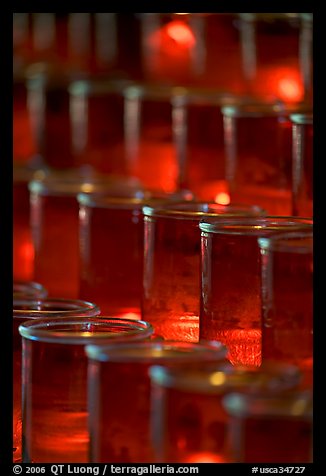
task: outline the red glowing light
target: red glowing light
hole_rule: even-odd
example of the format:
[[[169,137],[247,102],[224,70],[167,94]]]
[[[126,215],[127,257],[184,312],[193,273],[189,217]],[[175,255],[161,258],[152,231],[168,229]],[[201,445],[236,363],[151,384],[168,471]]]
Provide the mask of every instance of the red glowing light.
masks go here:
[[[195,42],[195,38],[193,33],[189,26],[183,22],[179,20],[174,20],[166,25],[166,32],[169,37],[174,40],[177,44],[185,46],[190,47],[194,46]]]
[[[139,310],[137,313],[137,311],[133,312],[134,311],[128,311],[130,312],[126,312],[119,314],[117,314],[117,317],[124,319],[138,320],[142,318],[141,317]]]
[[[217,203],[222,205],[226,205],[230,204],[230,196],[228,193],[224,192],[221,192],[217,194],[214,201]]]
[[[222,456],[209,452],[199,452],[191,455],[184,460],[184,462],[191,463],[223,463],[227,462]]]
[[[33,260],[34,258],[34,248],[31,242],[26,242],[21,245],[21,255],[23,259],[27,262],[29,262]]]
[[[302,95],[302,89],[301,85],[296,79],[292,78],[284,77],[279,80],[279,83],[278,88],[280,97],[286,101],[298,101],[301,99]]]

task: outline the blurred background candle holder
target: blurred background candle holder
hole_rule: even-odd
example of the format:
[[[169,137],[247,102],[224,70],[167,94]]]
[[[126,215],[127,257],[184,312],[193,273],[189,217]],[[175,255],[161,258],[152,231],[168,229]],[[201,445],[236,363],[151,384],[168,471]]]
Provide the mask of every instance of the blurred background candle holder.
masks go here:
[[[33,179],[47,174],[47,171],[43,164],[36,161],[32,161],[28,163],[22,163],[18,161],[14,161],[13,172],[13,277],[15,280],[28,281],[33,279],[34,267],[34,247],[32,238],[32,234],[30,226],[30,205],[28,184]]]
[[[295,105],[290,106],[283,103],[244,103],[246,104],[221,107],[224,120],[224,138],[226,158],[226,178],[229,190],[230,200],[239,203],[255,203],[267,210],[270,215],[292,215],[292,165],[293,161],[292,148],[292,130],[290,118],[291,113],[307,110],[305,105]]]
[[[305,85],[310,87],[309,74],[309,55],[312,55],[311,40],[307,32],[307,19],[298,13],[239,13],[239,24],[241,35],[241,52],[242,64],[248,92],[260,97],[283,100],[288,103],[302,102],[305,98]],[[302,54],[305,54],[305,61],[302,61]]]
[[[47,176],[34,180],[29,183],[31,209],[30,214],[31,227],[34,250],[34,279],[43,283],[47,288],[50,295],[72,298],[77,298],[79,291],[79,207],[77,199],[77,195],[82,192],[87,193],[95,192],[100,193],[110,193],[116,196],[136,193],[140,186],[137,180],[121,176],[111,175],[102,175],[86,167],[75,170],[53,171]]]
[[[129,171],[125,153],[124,140],[124,91],[131,81],[114,79],[107,77],[97,77],[73,81],[69,87],[69,107],[71,130],[73,162],[76,166],[91,165],[93,169],[101,173],[127,175]]]

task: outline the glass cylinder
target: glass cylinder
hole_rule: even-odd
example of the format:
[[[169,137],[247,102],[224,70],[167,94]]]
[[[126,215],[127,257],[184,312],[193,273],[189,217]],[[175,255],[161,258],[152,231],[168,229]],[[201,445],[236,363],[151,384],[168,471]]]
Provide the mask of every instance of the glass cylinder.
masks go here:
[[[73,79],[73,74],[67,71],[64,73],[54,65],[42,63],[38,63],[30,66],[26,73],[27,95],[27,106],[32,127],[33,139],[36,145],[36,154],[41,156],[45,163],[51,167],[61,169],[72,167],[74,166],[72,151],[72,137],[69,113],[69,99],[68,88],[70,83]]]
[[[215,87],[223,91],[241,93],[245,92],[244,76],[242,73],[239,24],[236,13],[140,13],[142,42],[142,59],[145,79],[150,82],[191,86]]]
[[[96,170],[103,173],[128,174],[124,145],[124,99],[123,94],[124,88],[131,82],[124,80],[115,80],[107,78],[91,78],[72,82],[69,87],[70,117],[74,163],[80,165],[90,165]]]
[[[223,405],[229,416],[230,438],[230,452],[235,462],[240,463],[267,463],[298,464],[314,462],[312,453],[313,445],[313,397],[311,391],[292,391],[280,395],[262,394],[245,394],[231,393],[224,398]]]
[[[223,398],[228,394],[235,391],[247,394],[253,394],[264,391],[272,395],[276,395],[296,387],[300,379],[300,373],[296,367],[284,364],[271,362],[263,364],[261,368],[243,367],[236,368],[231,365],[218,365],[210,369],[175,369],[159,366],[150,367],[152,390],[151,396],[152,402],[152,415],[151,426],[154,449],[157,462],[182,463],[208,462],[213,463],[230,463],[235,462],[228,443],[228,416],[223,405]]]
[[[80,263],[79,286],[79,297],[83,299],[90,299],[99,303],[103,313],[112,314],[116,316],[140,319],[141,306],[144,245],[144,226],[142,209],[144,205],[180,200],[183,196],[185,200],[189,194],[161,194],[161,196],[146,192],[139,192],[133,196],[117,197],[107,195],[99,196],[95,194],[82,194],[78,195],[80,228]],[[189,198],[193,198],[190,193]]]
[[[43,283],[48,290],[50,295],[72,298],[78,298],[79,268],[79,224],[77,195],[82,192],[111,193],[118,196],[125,194],[134,194],[139,188],[139,182],[133,179],[115,176],[103,176],[81,169],[82,170],[52,173],[43,180],[35,180],[29,183],[31,210],[31,223],[34,248],[35,252],[34,269],[34,280]]]
[[[293,232],[281,233],[274,236],[258,238],[262,262],[262,359],[273,359],[295,364],[299,367],[305,377],[303,385],[312,387],[313,369],[313,236],[312,230]]]
[[[292,153],[293,166],[292,177],[292,211],[293,215],[313,217],[313,113],[308,114],[294,114],[290,116],[292,124],[292,144],[293,148]]]
[[[45,463],[68,462],[84,463],[88,461],[88,449],[89,437],[87,425],[87,359],[84,348],[88,344],[115,344],[150,338],[153,332],[152,326],[144,321],[133,321],[126,319],[118,319],[102,316],[98,318],[67,317],[27,321],[19,326],[19,331],[23,338],[22,385],[23,433],[23,462]]]
[[[238,18],[241,42],[241,50],[242,70],[247,86],[247,92],[254,96],[272,100],[279,99],[289,103],[298,103],[305,99],[305,86],[301,68],[301,48],[302,38],[301,34],[302,28],[300,13],[238,13]]]
[[[215,339],[224,343],[229,348],[228,358],[232,364],[255,365],[259,366],[261,362],[262,314],[261,277],[261,258],[257,238],[270,236],[281,231],[299,230],[304,229],[312,231],[312,220],[296,217],[287,217],[230,218],[223,220],[204,220],[199,226],[201,233],[201,295],[199,327],[199,335],[201,339]]]
[[[19,325],[27,320],[63,317],[68,316],[93,317],[99,314],[100,310],[95,304],[77,300],[53,299],[42,299],[38,297],[37,299],[16,297],[14,293],[13,302],[13,461],[17,462],[21,461],[22,455],[22,406],[21,402],[22,398],[22,340],[18,330]]]
[[[139,178],[145,187],[173,193],[178,187],[178,168],[177,153],[173,143],[172,102],[173,97],[178,94],[178,88],[162,85],[135,84],[125,88],[124,93],[124,134],[128,174]]]
[[[226,159],[226,178],[229,188],[230,200],[239,203],[255,203],[265,209],[272,215],[292,215],[292,129],[289,114],[305,110],[304,106],[286,106],[281,103],[248,103],[222,107],[222,111],[224,119],[224,131]]]
[[[222,108],[228,105],[241,104],[246,99],[229,94],[216,89],[198,88],[176,88],[172,100],[172,118],[174,146],[177,154],[178,170],[178,187],[192,189],[199,200],[213,200],[224,205],[230,202],[226,177],[226,164]]]
[[[199,221],[206,217],[215,217],[222,220],[232,216],[258,216],[264,213],[259,207],[234,205],[223,206],[212,202],[193,202],[160,206],[144,207],[144,265],[142,311],[142,317],[155,325],[157,332],[167,339],[172,339],[188,341],[198,341],[199,325],[200,274],[200,238]]]
[[[39,164],[34,162],[27,164],[19,164],[14,161],[13,170],[13,276],[14,280],[27,281],[33,279],[34,261],[34,250],[30,225],[30,208],[28,184],[31,180],[41,174],[46,174],[46,170]]]
[[[166,366],[170,368],[204,368],[208,366],[215,366],[225,361],[226,348],[219,343],[215,345],[166,341],[116,345],[103,347],[95,345],[87,346],[86,350],[89,360],[88,402],[90,437],[90,460],[94,462],[137,463],[146,463],[155,462],[154,457],[150,431],[151,406],[150,401],[151,391],[150,387],[149,368],[154,364]]]

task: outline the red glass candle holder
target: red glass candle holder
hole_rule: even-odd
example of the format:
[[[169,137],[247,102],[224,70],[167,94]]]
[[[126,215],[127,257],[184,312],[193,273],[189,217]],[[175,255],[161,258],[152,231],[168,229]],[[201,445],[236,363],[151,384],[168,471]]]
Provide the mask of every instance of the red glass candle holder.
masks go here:
[[[152,82],[192,86],[216,87],[223,91],[241,93],[245,91],[244,76],[242,72],[239,23],[235,13],[146,13],[141,15],[142,54],[143,72],[145,79]]]
[[[94,174],[84,174],[80,171],[52,173],[43,180],[35,180],[29,183],[31,206],[31,222],[35,255],[34,279],[43,284],[48,290],[50,295],[72,298],[78,298],[79,268],[79,209],[77,199],[77,195],[82,192],[110,193],[118,195],[137,192],[139,184],[137,180],[114,176],[102,176]]]
[[[302,71],[301,53],[303,39],[305,48],[309,48],[308,37],[302,38],[302,23],[299,13],[239,13],[238,17],[241,47],[242,70],[247,84],[247,91],[253,95],[268,99],[279,99],[291,103],[297,103],[305,99],[305,86]]]
[[[289,365],[271,362],[259,368],[239,367],[216,365],[215,368],[195,370],[191,369],[176,369],[159,366],[150,367],[150,372],[152,388],[151,395],[152,403],[151,426],[154,449],[157,462],[178,463],[202,462],[233,463],[235,459],[229,445],[229,417],[223,405],[223,398],[232,392],[240,392],[246,394],[254,394],[264,392],[274,395],[296,388],[300,379],[300,373],[296,367]]]
[[[267,463],[300,464],[313,462],[312,448],[313,415],[313,398],[312,393],[293,390],[281,395],[262,394],[252,395],[235,393],[227,395],[224,400],[223,404],[229,416],[230,436],[230,451],[235,462],[250,463]]]
[[[225,206],[214,203],[198,202],[160,206],[144,207],[144,227],[145,237],[143,290],[142,307],[142,317],[154,324],[158,333],[167,339],[171,339],[187,341],[198,341],[199,334],[200,266],[200,236],[199,223],[203,218],[211,216],[222,220],[228,216],[249,216],[264,214],[260,207],[231,205]]]
[[[199,224],[201,232],[201,297],[199,327],[199,335],[201,339],[215,339],[224,343],[229,348],[228,358],[232,364],[253,365],[260,366],[261,360],[262,316],[261,273],[261,257],[257,238],[269,236],[281,231],[298,230],[303,229],[312,230],[312,220],[296,217],[267,217],[245,218],[238,217],[224,220],[206,220]]]
[[[123,93],[124,89],[131,81],[115,80],[107,78],[93,78],[71,82],[69,89],[70,119],[71,123],[72,145],[74,163],[78,165],[90,165],[99,172],[109,174],[128,174],[124,144],[124,100]]]
[[[229,204],[230,200],[226,172],[226,164],[222,107],[243,103],[245,99],[234,95],[223,93],[216,89],[184,88],[176,88],[172,102],[173,137],[179,166],[178,179],[179,187],[191,189],[199,199],[215,201],[222,204]]]
[[[124,135],[129,174],[139,178],[145,187],[172,193],[178,189],[178,183],[179,167],[177,153],[173,141],[172,99],[178,92],[178,88],[162,85],[134,84],[124,90],[125,103],[124,114]]]
[[[136,194],[123,197],[116,197],[108,195],[80,194],[78,198],[80,209],[80,257],[79,296],[83,299],[87,296],[99,304],[103,313],[130,318],[140,318],[142,289],[144,245],[144,228],[142,208],[146,205],[174,201],[181,198],[181,194],[165,194],[157,195],[139,190]]]
[[[311,229],[306,231],[282,233],[258,239],[262,261],[262,359],[273,359],[295,364],[300,368],[305,377],[303,385],[312,387],[313,367],[313,234]]]
[[[32,163],[28,164],[22,164],[14,163],[13,170],[13,279],[21,281],[28,281],[33,279],[34,261],[34,250],[30,225],[30,207],[28,183],[40,173],[47,174],[43,168]]]
[[[126,319],[116,319],[103,316],[94,318],[66,317],[28,321],[19,326],[19,332],[22,336],[23,357],[22,362],[22,377],[23,449],[23,462],[88,462],[88,447],[89,437],[87,425],[87,359],[85,353],[85,344],[114,344],[139,340],[149,339],[153,332],[152,326],[144,321],[133,321]]]
[[[292,124],[293,152],[292,195],[292,215],[313,217],[313,114],[306,114],[294,114],[290,116]]]
[[[246,104],[222,107],[222,111],[224,118],[224,127],[226,154],[226,178],[228,185],[231,202],[244,203],[255,203],[265,209],[270,215],[291,215],[292,211],[292,131],[291,122],[289,117],[291,113],[303,111],[305,107],[299,106],[287,106],[277,103],[266,104],[258,103]]]
[[[13,461],[17,462],[21,461],[22,455],[22,407],[21,403],[22,399],[22,346],[21,337],[18,331],[19,325],[27,320],[36,319],[54,318],[68,316],[92,317],[98,315],[100,311],[95,304],[77,300],[53,299],[41,299],[39,296],[37,299],[17,298],[14,293],[13,302]]]
[[[71,126],[69,114],[69,97],[68,88],[70,83],[73,79],[73,75],[69,72],[62,73],[62,71],[54,65],[48,64],[39,63],[30,66],[26,73],[27,95],[28,110],[32,127],[33,139],[36,146],[36,153],[41,156],[45,163],[51,167],[61,169],[69,168],[74,166],[72,150],[72,139]]]
[[[150,398],[151,394],[150,381],[148,373],[150,366],[155,364],[162,365],[172,368],[204,368],[208,366],[215,366],[225,361],[226,348],[217,342],[216,345],[188,343],[173,341],[156,342],[152,342],[107,346],[87,346],[86,350],[89,360],[88,406],[89,410],[90,444],[90,460],[94,462],[137,463],[149,463],[155,461],[150,430],[151,404]]]

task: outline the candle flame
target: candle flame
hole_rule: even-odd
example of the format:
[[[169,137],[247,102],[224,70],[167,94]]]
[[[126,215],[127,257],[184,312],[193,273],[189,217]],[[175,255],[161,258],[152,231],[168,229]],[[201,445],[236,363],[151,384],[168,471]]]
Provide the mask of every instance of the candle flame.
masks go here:
[[[298,81],[294,78],[288,77],[284,77],[279,80],[279,83],[278,88],[280,97],[286,101],[298,101],[301,99],[302,95],[302,88]]]
[[[197,453],[192,454],[186,458],[183,462],[190,463],[223,463],[228,462],[220,455],[209,452],[199,452]]]
[[[178,44],[188,47],[193,47],[196,41],[193,33],[190,27],[183,22],[179,20],[174,20],[167,24],[166,28],[166,32],[168,36]]]
[[[214,201],[219,204],[223,205],[227,205],[230,204],[230,195],[226,192],[219,192],[216,196]]]

